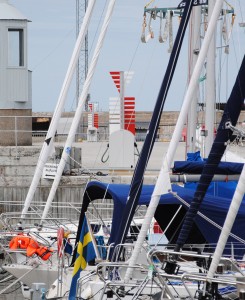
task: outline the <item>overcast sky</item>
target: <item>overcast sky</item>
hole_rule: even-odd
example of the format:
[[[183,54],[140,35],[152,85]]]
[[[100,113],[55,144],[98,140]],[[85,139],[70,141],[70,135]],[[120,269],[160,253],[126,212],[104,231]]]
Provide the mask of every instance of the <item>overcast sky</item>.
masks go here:
[[[116,97],[118,93],[109,74],[110,71],[134,71],[134,75],[126,90],[126,96],[136,96],[136,110],[153,110],[159,89],[169,57],[168,44],[162,44],[158,42],[158,37],[160,24],[159,20],[151,22],[156,37],[146,44],[140,42],[142,28],[144,5],[150,1],[142,0],[117,0],[112,19],[105,41],[104,45],[90,90],[91,102],[98,102],[100,110],[108,110],[109,102],[109,97]],[[10,0],[9,2],[13,5],[31,21],[28,25],[28,48],[29,68],[32,72],[33,89],[33,112],[52,112],[55,108],[75,43],[76,33],[76,0]],[[230,51],[229,58],[221,51],[222,55],[219,64],[221,68],[218,72],[225,81],[221,94],[221,102],[224,102],[232,86],[245,50],[245,28],[239,27],[238,23],[245,17],[245,0],[232,0],[228,2],[234,6],[237,15],[230,43]],[[185,93],[188,57],[187,52],[187,35],[169,93],[164,110],[179,110]],[[89,31],[89,57],[91,59],[101,25],[102,14],[106,6],[106,0],[99,0],[96,4]],[[76,103],[75,94],[75,85],[73,84],[70,89],[65,110],[68,111],[75,110]],[[158,7],[173,7],[180,1],[158,0],[152,4]],[[174,23],[174,35],[177,29],[177,19]]]

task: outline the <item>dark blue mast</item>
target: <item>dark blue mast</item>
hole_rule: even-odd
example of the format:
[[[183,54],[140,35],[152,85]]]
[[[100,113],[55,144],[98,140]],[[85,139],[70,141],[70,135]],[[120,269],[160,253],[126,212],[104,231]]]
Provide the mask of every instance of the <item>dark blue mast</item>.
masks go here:
[[[120,226],[117,232],[117,235],[115,240],[110,239],[110,243],[114,242],[115,246],[124,242],[129,229],[130,224],[134,215],[140,196],[144,178],[144,175],[147,165],[155,140],[160,121],[161,116],[162,112],[175,69],[178,59],[187,26],[190,16],[193,4],[193,0],[186,1],[186,2],[180,24],[173,47],[165,74],[160,89],[153,113],[149,126],[144,144],[137,163],[131,183],[130,189],[128,197],[127,204],[125,208]],[[112,259],[117,260],[118,255]]]

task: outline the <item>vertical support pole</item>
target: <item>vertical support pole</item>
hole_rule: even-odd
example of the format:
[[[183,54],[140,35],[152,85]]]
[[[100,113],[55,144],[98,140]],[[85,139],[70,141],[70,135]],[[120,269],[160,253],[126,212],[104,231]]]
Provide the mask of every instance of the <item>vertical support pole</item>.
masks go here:
[[[189,69],[188,80],[189,82],[195,65],[198,58],[200,47],[200,34],[201,12],[201,6],[193,7],[190,21],[190,28],[189,33],[190,37],[189,54]],[[199,97],[199,86],[197,86],[191,104],[187,119],[187,129],[186,152],[195,152],[196,148],[195,146],[196,142],[196,135],[197,105]]]
[[[216,88],[215,75],[215,60],[216,38],[216,31],[211,40],[207,55],[207,67],[206,74],[207,72],[206,89],[206,98],[205,121],[205,140],[204,157],[207,158],[211,149],[213,142],[214,138],[214,134],[215,108],[216,96],[215,92]],[[208,9],[208,21],[209,21],[214,8],[215,0],[209,0]]]
[[[124,71],[120,71],[120,129],[124,129]]]

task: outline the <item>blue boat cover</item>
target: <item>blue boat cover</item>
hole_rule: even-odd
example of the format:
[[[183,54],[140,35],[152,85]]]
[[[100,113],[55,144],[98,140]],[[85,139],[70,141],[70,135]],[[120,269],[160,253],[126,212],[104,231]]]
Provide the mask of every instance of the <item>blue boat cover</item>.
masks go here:
[[[233,196],[238,182],[236,181],[221,182],[217,182],[213,181],[215,182],[211,182],[208,188],[207,193],[207,194],[219,197],[230,198],[231,200]],[[184,186],[188,189],[196,190],[198,183],[199,182],[186,182]],[[244,198],[245,200],[245,195]]]
[[[187,152],[187,161],[203,161],[203,157],[202,159],[200,151],[195,151],[197,152]]]
[[[203,161],[175,161],[174,164],[172,171],[174,173],[179,173],[184,174],[182,173],[189,174],[201,174],[204,166],[205,164],[205,160]],[[222,162],[220,162],[218,166],[215,170],[215,174],[228,175],[232,175],[241,174],[242,169],[244,164],[242,163]]]
[[[90,202],[96,199],[103,199],[101,198],[113,199],[114,205],[110,243],[113,243],[117,235],[118,227],[121,222],[129,190],[129,185],[121,184],[109,184],[98,182],[90,182],[87,186],[84,196],[80,220],[81,222]],[[200,212],[222,227],[232,198],[227,198],[215,197],[210,195],[206,195],[200,208]],[[198,228],[207,242],[210,243],[217,243],[220,232],[220,230],[215,227],[198,215],[195,217],[195,224]],[[234,225],[232,231],[232,233],[245,240],[245,224],[244,220],[245,216],[245,203],[242,203]],[[167,212],[171,205],[178,205],[182,204],[175,196],[169,193],[170,194],[162,195],[157,211],[162,208]],[[190,204],[194,195],[194,191],[177,185],[172,185],[172,190],[176,193],[188,203]],[[139,205],[148,205],[155,185],[143,185],[141,195],[139,201]],[[240,257],[243,255],[244,251],[245,250],[241,249],[234,253]],[[159,215],[156,211],[157,221],[161,226],[161,214]],[[228,242],[238,243],[236,239],[230,237]],[[186,209],[188,208],[184,205]]]

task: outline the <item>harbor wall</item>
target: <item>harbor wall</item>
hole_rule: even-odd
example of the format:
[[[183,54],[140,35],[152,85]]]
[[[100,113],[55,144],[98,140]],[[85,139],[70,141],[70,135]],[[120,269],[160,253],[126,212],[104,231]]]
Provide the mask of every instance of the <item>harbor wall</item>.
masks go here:
[[[179,111],[167,111],[162,113],[158,130],[157,135],[157,140],[166,142],[170,141],[179,115]],[[139,141],[144,141],[148,127],[152,116],[152,112],[146,111],[135,111],[135,118],[136,140]],[[98,114],[99,125],[98,132],[98,140],[104,140],[108,139],[109,135],[109,112],[97,112]],[[87,140],[88,118],[88,112],[84,112],[81,118],[77,138],[79,140]],[[205,113],[202,109],[197,114],[196,123],[197,121],[197,126],[201,126],[205,125]],[[68,121],[73,118],[75,112],[67,112],[62,115],[63,120],[67,125],[72,123]],[[223,111],[217,110],[215,118],[215,128],[217,128],[221,118]],[[245,119],[245,111],[242,111],[238,121],[238,125],[242,124]],[[68,125],[66,129],[61,128],[68,133],[69,129]],[[43,116],[52,118],[50,114],[47,114]],[[61,135],[56,138],[62,140]],[[36,117],[39,115],[37,114],[32,115]],[[184,127],[188,126],[185,123]],[[38,113],[41,115],[43,113]]]
[[[0,213],[12,213],[11,217],[13,223],[18,220],[30,186],[32,181],[38,159],[41,149],[41,145],[37,146],[24,147],[0,147]],[[78,159],[80,156],[80,167],[82,164],[82,157],[77,153],[82,152],[82,142],[80,146],[75,147],[76,151],[72,151],[77,163],[73,163],[71,158],[70,167],[66,166],[54,199],[50,213],[56,218],[67,218],[70,220],[77,220],[79,216],[85,186],[92,180],[99,180],[103,179],[104,182],[125,183],[130,183],[131,177],[124,174],[104,176],[97,176],[94,172],[87,169],[86,173],[81,174],[78,172],[79,168],[79,163]],[[31,205],[30,213],[37,217],[37,213],[32,213],[39,210],[39,217],[43,210],[49,194],[53,181],[52,179],[46,179],[42,177],[40,180]],[[59,163],[59,159],[62,152],[62,147],[58,144],[55,148],[55,152],[48,162],[54,164]],[[93,159],[91,156],[91,165]]]
[[[101,158],[107,148],[108,141],[106,140],[94,143],[83,140],[74,144],[72,156],[73,156],[66,167],[54,199],[51,212],[56,216],[63,218],[67,217],[75,219],[78,218],[85,186],[90,180],[97,180],[110,183],[124,183],[129,184],[131,180],[133,170],[110,170],[107,164],[101,163]],[[43,143],[35,143],[31,146],[0,146],[0,212],[21,212],[33,177],[40,152]],[[163,156],[166,152],[168,145],[170,139],[166,141],[160,139],[155,144],[149,161],[145,178],[145,183],[152,184],[156,182],[157,175],[161,165]],[[32,203],[36,210],[42,211],[47,200],[53,180],[41,178],[34,196]],[[162,115],[161,126],[165,125],[170,127],[169,136],[171,136],[178,117],[178,112],[167,112]],[[58,163],[62,152],[64,143],[55,142],[55,151],[48,161],[50,163]],[[185,160],[185,142],[180,142],[175,159],[178,160]],[[145,112],[141,112],[138,117],[138,125],[141,122],[145,124],[150,121],[151,113]],[[245,156],[243,149],[234,148],[234,151]],[[139,152],[144,142],[137,142]],[[239,121],[242,122],[245,118],[244,112],[240,117]],[[217,123],[220,118],[221,113],[217,113]],[[138,158],[138,156],[135,156],[135,165]]]

